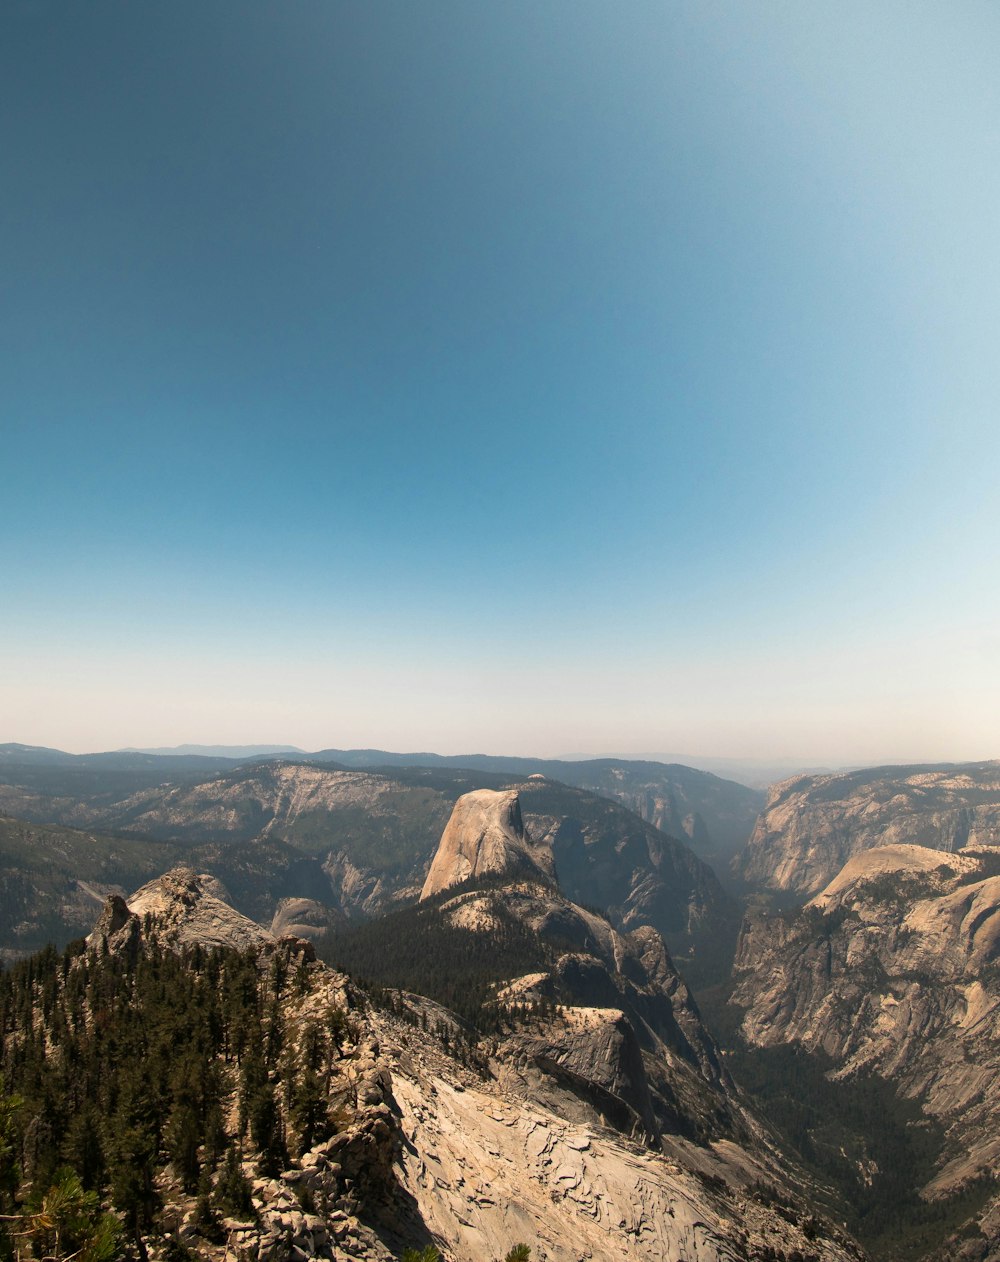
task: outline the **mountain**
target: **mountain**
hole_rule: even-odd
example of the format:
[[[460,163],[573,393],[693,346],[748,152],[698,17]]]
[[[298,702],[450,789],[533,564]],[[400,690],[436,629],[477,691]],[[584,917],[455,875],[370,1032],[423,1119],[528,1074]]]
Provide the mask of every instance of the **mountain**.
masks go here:
[[[152,755],[195,755],[240,760],[246,760],[269,756],[304,755],[306,751],[291,745],[213,745],[184,744],[172,747],[160,747],[122,750],[123,753],[135,752]]]
[[[16,743],[0,744],[0,772],[6,777],[12,769],[37,768],[132,772],[157,771],[161,774],[186,770],[203,771],[232,765],[240,760],[216,755],[154,753],[137,750],[122,750],[83,754],[74,754],[50,748],[30,746]]]
[[[743,879],[750,884],[807,896],[820,891],[855,853],[889,844],[914,844],[952,852],[968,845],[1000,845],[1000,763],[992,761],[972,764],[882,767],[835,775],[798,777],[773,786],[738,866]]]
[[[707,861],[724,865],[746,842],[765,797],[760,791],[684,765],[610,758],[573,761],[484,755],[397,754],[376,750],[330,750],[309,755],[312,760],[359,768],[429,766],[472,769],[525,778],[536,775],[616,799],[661,830],[688,841]]]
[[[734,1002],[742,1012],[742,1034],[752,1046],[768,1049],[795,1047],[812,1056],[830,1078],[847,1083],[873,1074],[890,1086],[913,1134],[922,1135],[923,1159],[908,1169],[916,1214],[936,1205],[939,1218],[956,1230],[926,1256],[1000,1259],[1000,1191],[995,1176],[1000,1139],[1000,849],[967,846],[955,852],[899,842],[856,853],[825,888],[799,911],[749,916],[741,934],[735,965]],[[883,1174],[869,1156],[861,1155],[869,1181]],[[944,773],[936,772],[932,784],[937,793]]]
[[[523,825],[519,796],[516,790],[501,792],[486,789],[465,794],[456,801],[419,896],[424,900],[452,886],[492,876],[522,876],[551,881],[554,877],[554,864],[551,850],[544,846],[534,846]]]
[[[189,771],[151,784],[145,774],[93,769],[18,773],[23,783],[0,783],[0,809],[28,818],[23,828],[40,819],[127,836],[133,848],[159,843],[171,848],[157,859],[157,850],[143,851],[151,865],[142,869],[143,880],[170,865],[182,849],[189,864],[220,877],[238,909],[265,924],[273,919],[282,900],[298,898],[330,910],[333,918],[365,918],[417,898],[455,801],[469,790],[517,788],[528,833],[553,852],[567,893],[578,901],[606,907],[624,928],[648,923],[685,950],[697,939],[714,946],[721,926],[734,921],[733,910],[712,871],[687,848],[610,799],[543,779],[511,783],[507,776],[448,769],[399,768],[391,772],[348,771],[314,764],[265,761],[208,774]],[[50,861],[69,889],[77,877],[72,853],[63,863],[53,851]],[[73,933],[53,933],[56,942],[66,942]],[[107,883],[127,884],[109,873]]]
[[[456,1009],[471,1025],[482,1028],[483,1007],[501,1006],[533,1015],[530,1034],[507,1033],[500,1057],[506,1065],[531,1065],[529,1075],[516,1075],[520,1090],[542,1090],[546,1100],[565,1097],[559,1111],[581,1110],[658,1141],[664,1133],[680,1133],[703,1140],[752,1136],[717,1052],[658,934],[648,927],[620,934],[605,916],[574,903],[560,889],[553,857],[544,842],[534,843],[524,829],[518,791],[479,790],[459,798],[443,833],[417,908],[375,922],[361,930],[336,933],[319,949],[345,968],[378,983],[417,991]],[[503,996],[483,992],[474,984],[483,965]],[[554,1003],[569,1005],[559,1016],[549,1011]]]
[[[59,957],[51,950],[0,975],[1,1058],[5,1084],[24,1098],[20,1110],[0,1098],[0,1118],[20,1168],[0,1168],[0,1248],[14,1231],[23,1248],[113,1257],[117,1237],[139,1256],[219,1259],[223,1251],[263,1262],[350,1258],[387,1262],[408,1248],[438,1248],[452,1262],[502,1257],[520,1243],[545,1262],[698,1259],[702,1262],[761,1262],[782,1257],[847,1262],[862,1255],[845,1235],[808,1211],[796,1178],[765,1143],[753,1154],[732,1138],[701,1144],[672,1129],[650,1134],[635,1109],[612,1118],[622,1071],[640,1068],[628,1032],[636,1019],[599,1005],[532,1012],[512,999],[494,1035],[486,1039],[420,997],[395,995],[380,1009],[342,974],[315,960],[308,943],[278,941],[222,903],[216,883],[191,871],[169,873],[130,900],[111,900],[89,945]],[[697,1022],[661,951],[635,978],[609,970],[623,996],[645,1001],[644,1038],[649,1044],[658,1013],[675,1012],[674,1044]],[[705,1078],[699,1056],[712,1050],[707,1040],[684,1070],[709,1095],[728,1100],[724,1075]],[[582,1062],[604,1073],[609,1087],[591,1104],[575,1075]],[[621,957],[631,973],[653,949],[649,941],[641,953]],[[664,1082],[678,1079],[676,1054],[663,1060]],[[619,1076],[597,1054],[609,1048],[618,1056]],[[605,921],[602,931],[616,950],[622,945]],[[30,1198],[32,1187],[45,1198],[43,1213]],[[540,884],[540,897],[554,899],[551,885]]]
[[[374,770],[427,767],[483,772],[523,779],[536,774],[616,799],[657,827],[694,845],[705,859],[723,865],[745,844],[765,796],[757,790],[684,765],[622,759],[595,759],[575,761],[477,755],[444,756],[428,752],[402,754],[379,750],[325,750],[306,755],[290,746],[179,746],[172,750],[125,750],[76,755],[41,747],[11,744],[0,746],[0,782],[45,785],[44,771],[61,769],[73,775],[50,783],[81,789],[95,782],[86,773],[116,773],[133,777],[134,788],[191,773],[222,771],[247,763],[281,760],[286,757],[345,768]]]

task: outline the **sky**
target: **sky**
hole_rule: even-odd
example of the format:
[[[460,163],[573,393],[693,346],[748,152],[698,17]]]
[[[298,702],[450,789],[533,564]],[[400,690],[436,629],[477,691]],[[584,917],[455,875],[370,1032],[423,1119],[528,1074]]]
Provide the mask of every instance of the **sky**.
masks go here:
[[[1000,344],[1000,9],[994,3],[791,3],[331,0],[261,3],[9,0],[0,17],[0,738],[78,751],[198,741],[530,754],[670,752],[828,764],[1000,757]]]

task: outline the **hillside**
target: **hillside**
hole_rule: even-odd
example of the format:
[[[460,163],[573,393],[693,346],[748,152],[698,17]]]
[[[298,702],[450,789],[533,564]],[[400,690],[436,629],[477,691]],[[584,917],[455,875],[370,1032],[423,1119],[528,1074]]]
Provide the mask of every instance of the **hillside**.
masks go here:
[[[46,826],[0,816],[0,962],[32,952],[53,941],[61,946],[89,930],[106,897],[112,892],[123,893],[160,873],[177,861],[178,850],[169,844],[88,833],[57,826]]]
[[[500,1258],[521,1243],[541,1262],[692,1259],[702,1262],[763,1262],[780,1257],[842,1262],[862,1256],[845,1236],[809,1213],[775,1155],[754,1156],[731,1141],[698,1146],[674,1131],[655,1138],[591,1112],[563,1114],[556,1105],[574,1098],[572,1071],[553,1096],[541,1087],[555,1076],[538,1050],[536,1083],[500,1045],[509,1037],[532,1049],[560,1032],[560,1047],[595,1048],[618,1020],[603,1008],[536,1014],[512,1007],[505,1024],[485,1043],[441,1009],[432,1029],[420,1000],[402,996],[391,1010],[376,1010],[347,978],[314,960],[306,943],[278,943],[218,901],[212,881],[177,871],[128,902],[111,900],[88,946],[61,957],[50,951],[0,975],[0,1028],[5,1086],[21,1096],[0,1098],[0,1249],[14,1236],[44,1254],[75,1252],[108,1262],[131,1250],[139,1257],[282,1262],[304,1258],[389,1262],[409,1247],[439,1249],[450,1262]],[[210,949],[199,942],[197,925],[225,926]],[[661,990],[664,1011],[684,1001]]]

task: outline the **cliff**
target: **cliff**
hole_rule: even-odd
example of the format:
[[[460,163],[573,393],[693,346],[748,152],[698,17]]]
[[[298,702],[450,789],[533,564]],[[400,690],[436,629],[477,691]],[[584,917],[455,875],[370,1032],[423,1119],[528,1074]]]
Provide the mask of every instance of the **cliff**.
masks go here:
[[[1000,852],[990,848],[964,849],[956,853],[907,844],[896,844],[856,854],[820,893],[798,912],[747,917],[734,964],[734,1002],[744,1009],[742,1032],[751,1043],[765,1048],[793,1043],[831,1058],[835,1077],[874,1072],[889,1082],[902,1098],[914,1101],[943,1127],[944,1139],[924,1195],[943,1198],[991,1177],[1000,1151],[1000,925]],[[988,1256],[1000,1256],[1000,1237],[997,1233]]]
[[[853,856],[865,850],[901,843],[948,851],[1000,843],[1000,762],[938,767],[884,767],[837,775],[801,776],[773,786],[737,867],[745,882],[809,896],[821,890]]]
[[[550,850],[533,845],[523,826],[519,794],[513,790],[498,792],[486,789],[465,794],[456,802],[443,833],[421,892],[421,900],[427,899],[454,885],[487,877],[535,877],[542,880],[553,878],[554,869]]]

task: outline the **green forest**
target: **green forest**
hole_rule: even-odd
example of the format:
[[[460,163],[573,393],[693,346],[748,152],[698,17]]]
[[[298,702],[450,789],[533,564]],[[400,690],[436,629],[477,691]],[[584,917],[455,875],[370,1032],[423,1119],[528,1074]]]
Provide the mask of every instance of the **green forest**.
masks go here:
[[[233,951],[192,949],[180,954],[158,946],[154,937],[135,958],[84,950],[79,943],[60,954],[51,948],[0,973],[0,1033],[2,1037],[0,1137],[0,1257],[10,1259],[15,1252],[52,1256],[58,1232],[60,1257],[79,1252],[83,1262],[100,1262],[124,1251],[145,1257],[144,1236],[167,1232],[159,1183],[167,1164],[183,1193],[196,1198],[199,1229],[209,1240],[218,1236],[220,1215],[251,1215],[250,1189],[240,1163],[253,1156],[261,1174],[277,1174],[289,1160],[335,1129],[326,1086],[351,1027],[347,1013],[335,1007],[297,1033],[295,1044],[286,1037],[286,1011],[310,985],[306,967],[276,953],[264,972],[255,957]]]

